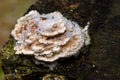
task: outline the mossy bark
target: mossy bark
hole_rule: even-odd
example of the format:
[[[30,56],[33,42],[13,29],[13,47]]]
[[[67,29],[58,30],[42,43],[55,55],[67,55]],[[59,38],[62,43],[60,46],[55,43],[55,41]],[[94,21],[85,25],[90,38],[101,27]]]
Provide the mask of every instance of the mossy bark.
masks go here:
[[[73,56],[68,58],[60,59],[52,63],[39,62],[35,60],[33,56],[16,55],[14,54],[15,52],[13,48],[14,48],[15,42],[14,38],[11,36],[6,44],[2,49],[0,54],[0,58],[2,62],[2,66],[4,71],[6,80],[42,80],[43,78],[47,80],[52,80],[56,79],[61,80],[119,80],[120,78],[120,65],[119,60],[120,62],[119,56],[120,56],[119,52],[120,38],[119,34],[120,32],[120,14],[114,15],[115,14],[111,11],[115,11],[118,12],[115,10],[113,5],[116,4],[120,5],[120,1],[107,0],[101,1],[103,0],[46,0],[37,0],[35,4],[31,5],[28,10],[25,14],[29,12],[31,10],[36,10],[40,12],[38,13],[49,13],[55,11],[59,11],[66,17],[74,21],[78,22],[79,25],[84,26],[85,26],[88,21],[91,23],[89,30],[89,32],[91,39],[91,44],[88,46],[83,47],[79,53],[80,54],[76,57]]]

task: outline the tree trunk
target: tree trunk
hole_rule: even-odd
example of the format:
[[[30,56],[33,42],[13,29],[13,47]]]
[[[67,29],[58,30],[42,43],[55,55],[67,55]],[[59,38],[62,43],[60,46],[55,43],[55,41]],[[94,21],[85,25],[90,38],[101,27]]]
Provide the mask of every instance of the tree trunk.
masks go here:
[[[119,9],[120,7],[115,7],[120,5],[120,1],[112,0],[62,0],[37,0],[35,4],[31,5],[25,14],[32,10],[37,10],[40,14],[45,13],[49,13],[55,11],[59,11],[67,18],[78,23],[81,26],[85,26],[89,20],[90,23],[89,32],[91,39],[91,44],[88,46],[83,47],[80,51],[78,56],[76,57],[71,57],[57,60],[57,61],[51,63],[41,62],[36,61],[33,56],[16,55],[14,49],[15,41],[13,37],[11,36],[6,44],[2,49],[0,54],[0,58],[2,61],[2,67],[5,75],[5,79],[8,80],[120,80],[120,65],[119,60],[120,62],[119,56],[120,56],[119,52],[120,44],[120,15]]]

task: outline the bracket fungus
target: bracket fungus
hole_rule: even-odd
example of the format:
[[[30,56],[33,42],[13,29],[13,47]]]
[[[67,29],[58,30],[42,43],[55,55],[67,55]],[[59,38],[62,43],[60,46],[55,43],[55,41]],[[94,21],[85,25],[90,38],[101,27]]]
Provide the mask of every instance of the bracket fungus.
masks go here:
[[[54,61],[62,57],[68,57],[72,55],[77,54],[80,49],[84,46],[89,44],[90,42],[90,38],[88,34],[88,30],[89,24],[85,26],[85,28],[80,27],[76,22],[69,20],[63,16],[60,12],[56,11],[48,14],[38,14],[40,13],[35,10],[33,10],[29,12],[29,13],[22,17],[17,20],[17,24],[16,24],[14,29],[12,30],[11,35],[15,38],[16,42],[14,49],[16,51],[15,54],[32,55],[34,55],[37,60],[45,61],[50,62]]]
[[[48,74],[44,76],[43,76],[42,80],[67,80],[67,78],[65,76],[61,75],[52,74]]]

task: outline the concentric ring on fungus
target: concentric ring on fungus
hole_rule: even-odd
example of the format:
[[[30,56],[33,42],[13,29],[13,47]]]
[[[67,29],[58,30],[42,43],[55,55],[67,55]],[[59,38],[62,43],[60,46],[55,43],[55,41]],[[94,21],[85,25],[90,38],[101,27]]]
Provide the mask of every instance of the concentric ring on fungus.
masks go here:
[[[76,22],[69,20],[64,17],[63,16],[60,12],[56,11],[48,14],[40,14],[35,10],[33,10],[24,16],[19,18],[15,27],[12,31],[11,33],[13,37],[14,37],[16,41],[16,46],[15,44],[14,50],[16,51],[15,54],[33,55],[34,55],[37,60],[40,60],[50,62],[54,61],[62,57],[69,57],[69,56],[77,54],[77,53],[81,48],[82,47],[89,44],[90,43],[90,39],[88,34],[88,30],[89,24],[87,26],[86,25],[84,29],[79,26]]]

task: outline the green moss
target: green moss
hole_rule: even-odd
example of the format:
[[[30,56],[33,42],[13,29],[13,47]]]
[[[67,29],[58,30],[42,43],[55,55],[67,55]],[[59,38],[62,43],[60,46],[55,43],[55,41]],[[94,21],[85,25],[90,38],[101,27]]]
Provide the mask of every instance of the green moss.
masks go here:
[[[7,59],[13,55],[14,55],[14,51],[15,53],[14,48],[14,42],[15,42],[14,38],[10,36],[10,37],[8,41],[5,45],[1,50],[0,55],[0,59]]]
[[[2,69],[0,67],[0,80],[4,80],[4,74]]]

